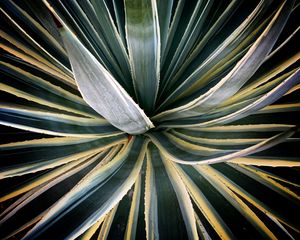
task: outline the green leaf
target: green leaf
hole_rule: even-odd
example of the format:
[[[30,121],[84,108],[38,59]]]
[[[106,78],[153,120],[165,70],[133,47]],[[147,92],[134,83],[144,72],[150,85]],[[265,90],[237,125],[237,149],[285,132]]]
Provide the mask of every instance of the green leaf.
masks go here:
[[[0,68],[3,74],[1,78],[0,87],[1,85],[1,91],[3,91],[13,95],[41,105],[65,111],[69,113],[74,113],[93,118],[100,116],[96,113],[78,96],[67,91],[62,88],[58,87],[51,83],[37,76],[23,70],[8,63],[0,62]]]
[[[180,101],[175,105],[176,107],[184,105],[191,101],[196,99],[199,95],[203,94],[202,88],[211,85],[207,84],[222,72],[227,74],[229,65],[229,71],[232,67],[230,66],[235,63],[245,54],[245,50],[249,48],[251,43],[254,41],[258,34],[265,26],[268,22],[270,17],[269,17],[261,23],[262,14],[267,8],[270,2],[261,1],[246,19],[218,46],[206,57],[202,57],[200,52],[199,56],[195,56],[191,53],[190,57],[197,57],[194,63],[189,60],[185,61],[182,67],[188,68],[187,71],[180,70],[172,80],[173,82],[172,91],[166,91],[167,96],[158,108],[158,110],[164,109],[169,104],[180,98],[185,97],[182,102]],[[188,97],[197,90],[201,92],[191,97]],[[196,65],[191,70],[187,67],[190,65]]]
[[[102,158],[105,155],[97,154],[96,156],[85,160],[84,162],[71,169],[51,180],[30,190],[15,201],[1,214],[1,224],[2,230],[0,233],[1,238],[12,236],[25,229],[40,220],[41,218],[49,208],[65,194],[69,191],[87,174],[95,167],[98,165],[102,165]],[[47,173],[35,175],[33,178],[29,178],[33,184],[41,178],[46,177]],[[71,165],[74,163],[66,164],[67,165]]]
[[[287,20],[292,9],[293,3],[290,1],[282,4],[269,24],[257,40],[253,44],[246,54],[224,78],[208,91],[199,97],[185,105],[175,109],[173,109],[168,112],[161,113],[161,116],[171,114],[179,116],[184,115],[185,117],[199,115],[199,113],[203,113],[215,107],[223,101],[227,99],[237,92],[255,72],[263,62],[265,58],[269,53],[274,45]]]
[[[282,179],[275,176],[275,177],[262,170],[257,167],[249,166],[247,166],[232,164],[229,166],[231,166],[240,172],[262,184],[274,191],[287,198],[293,201],[297,204],[300,200],[300,196],[298,195],[290,189],[280,182],[281,181],[282,181],[290,186],[297,186],[297,184],[290,183],[289,181],[285,181]]]
[[[0,104],[0,124],[34,132],[58,136],[66,136],[89,137],[101,136],[110,135],[115,135],[120,133],[120,131],[114,127],[110,125],[107,121],[101,118],[97,119],[78,117],[63,114],[59,114],[54,112],[49,112],[28,107],[24,107],[16,105],[9,106],[9,105]]]
[[[274,234],[272,232],[261,220],[249,206],[244,202],[242,198],[241,198],[234,192],[230,191],[230,189],[226,188],[226,185],[216,179],[214,171],[208,166],[206,167],[195,167],[196,169],[209,183],[217,189],[228,202],[239,211],[241,215],[242,215],[261,233],[264,238],[271,238],[269,239],[275,238]]]
[[[209,41],[217,31],[221,29],[224,24],[229,20],[231,16],[237,8],[241,1],[236,0],[232,1],[231,1],[218,18],[208,30],[207,32],[200,41],[195,47],[192,51],[191,53],[184,62],[178,71],[174,79],[176,79],[178,75],[181,75],[196,57],[200,54],[203,49],[209,42]]]
[[[149,119],[139,107],[113,77],[78,40],[75,35],[68,30],[65,30],[62,34],[69,56],[76,81],[83,96],[86,102],[113,125],[122,130],[129,133],[134,134],[144,133],[149,129],[153,127],[153,125]]]
[[[98,239],[107,239],[107,238],[109,234],[110,229],[112,225],[114,218],[119,206],[119,204],[117,204],[106,216],[101,227],[101,229],[98,236]]]
[[[195,220],[193,214],[193,210],[191,202],[186,189],[170,160],[160,155],[158,150],[154,145],[150,145],[147,157],[146,188],[145,198],[146,218],[146,225],[147,239],[156,239],[183,238],[187,236],[191,239],[198,239]]]
[[[149,136],[155,145],[159,148],[163,155],[178,163],[191,165],[198,164],[210,164],[227,161],[234,158],[252,154],[269,148],[279,143],[283,142],[287,138],[293,135],[296,131],[296,129],[291,129],[286,131],[269,138],[251,146],[237,151],[229,151],[210,148],[205,147],[196,145],[179,139],[175,137],[170,136],[167,134],[155,133],[149,134]]]
[[[170,26],[172,9],[174,2],[173,4],[173,0],[160,0],[157,2],[157,6],[159,21],[160,34],[161,46],[161,64],[164,57],[164,54],[167,43]]]
[[[4,42],[0,39],[0,47],[4,50],[13,55],[6,58],[12,59],[20,65],[25,63],[29,64],[32,68],[36,68],[48,75],[55,78],[62,83],[67,85],[74,89],[77,89],[74,79],[73,80],[71,71],[64,71],[58,68],[50,61],[49,61],[40,54],[40,52],[35,51],[25,44],[17,40],[11,36],[4,32],[0,30],[0,34],[2,38],[10,43]],[[12,57],[16,56],[17,58]]]
[[[73,139],[68,140],[67,142],[53,148],[59,142],[57,138],[48,138],[49,145],[47,146],[39,145],[39,141],[35,140],[30,140],[32,146],[25,145],[13,148],[4,145],[2,149],[0,145],[1,155],[1,163],[0,178],[4,178],[23,175],[26,174],[52,168],[86,157],[88,157],[112,146],[124,143],[126,140],[126,135],[118,135],[105,138],[90,139],[86,141],[77,141]],[[12,156],[13,156],[13,160],[9,161],[6,160]],[[42,138],[40,142],[43,142]]]
[[[23,183],[16,186],[11,186],[11,188],[3,193],[0,194],[0,202],[2,202],[24,193],[29,191],[33,189],[35,190],[34,194],[35,198],[53,186],[66,179],[95,161],[101,161],[101,165],[102,164],[113,156],[112,152],[113,153],[121,147],[117,146],[112,148],[112,150],[104,150],[99,153],[80,158],[77,160],[68,163],[56,168],[51,171],[46,171],[45,173],[39,174],[28,181]],[[24,205],[33,199],[32,196],[23,201],[21,201],[23,206]],[[15,204],[13,204],[2,213],[3,216],[6,212],[15,207]],[[17,205],[19,209],[22,205]],[[16,211],[16,209],[13,210]]]
[[[141,137],[134,137],[129,143],[127,147],[110,162],[102,167],[96,168],[84,178],[70,191],[55,204],[39,222],[23,239],[34,239],[52,235],[53,238],[74,238],[83,233],[103,216],[111,210],[124,196],[134,183],[141,169],[145,154],[147,142]],[[74,216],[81,217],[74,221]],[[70,224],[67,228],[66,223]]]
[[[140,205],[141,193],[141,186],[142,182],[141,177],[141,173],[140,175],[137,179],[134,186],[134,190],[132,198],[132,201],[128,218],[125,235],[124,234],[124,239],[135,239],[136,237],[136,232],[138,221]]]
[[[88,14],[92,22],[93,18],[98,18],[98,22],[93,24],[94,27],[101,26],[97,28],[98,32],[102,32],[105,38],[107,44],[118,62],[124,77],[125,81],[129,82],[128,86],[132,95],[133,93],[133,88],[132,84],[130,80],[130,70],[129,59],[126,50],[125,46],[118,32],[108,8],[105,1],[100,1],[92,0],[92,4],[95,10],[95,16],[92,17],[92,14]],[[82,6],[86,6],[83,3]]]
[[[107,218],[103,217],[101,218],[90,228],[82,235],[81,234],[80,239],[84,240],[88,240],[91,239],[96,232],[100,227],[100,226],[102,223],[102,222]],[[114,210],[113,208],[112,212]]]
[[[176,31],[178,26],[180,22],[180,18],[181,18],[185,2],[185,0],[179,0],[178,2],[177,0],[176,7],[174,3],[174,5],[175,11],[172,18],[170,28],[168,33],[167,42],[164,52],[164,55],[161,55],[162,58],[161,63],[163,67],[164,65],[166,60],[175,36]],[[164,2],[166,1],[162,1],[160,2]],[[162,27],[164,26],[159,26]]]
[[[124,1],[114,0],[113,1],[113,6],[114,12],[116,19],[116,23],[118,30],[118,32],[123,42],[124,46],[126,46],[126,50],[127,48],[127,44],[125,35],[125,16],[124,5]]]
[[[300,233],[297,211],[299,207],[299,144],[300,140],[299,127],[300,54],[298,41],[300,4],[294,0],[271,1],[211,0],[190,1],[186,0],[54,0],[32,1],[0,0],[0,125],[0,193],[0,239],[164,239],[296,239]]]
[[[115,57],[106,40],[103,31],[99,29],[99,25],[95,10],[92,5],[88,1],[87,3],[74,1],[69,1],[61,2],[57,1],[47,0],[45,3],[49,9],[55,16],[64,27],[71,30],[72,32],[76,32],[77,37],[84,45],[93,56],[115,77],[116,77],[122,86],[129,90],[130,88],[130,82],[123,74],[117,59]],[[73,12],[72,16],[69,12]]]
[[[211,177],[217,181],[221,181],[222,185],[227,187],[232,191],[249,206],[254,210],[258,210],[266,216],[264,219],[265,223],[272,222],[276,219],[281,223],[277,224],[275,220],[275,223],[276,229],[281,228],[280,224],[283,223],[299,232],[299,224],[296,216],[290,214],[293,208],[298,207],[299,202],[295,203],[292,199],[284,197],[272,190],[271,190],[259,181],[250,178],[246,175],[236,170],[234,166],[229,166],[226,164],[221,164],[213,166],[214,170],[214,175]],[[285,202],[285,208],[278,207]],[[286,232],[283,234],[286,235]]]
[[[3,3],[5,4],[1,6],[0,10],[9,22],[18,30],[18,34],[15,39],[11,40],[14,42],[20,39],[22,43],[26,38],[25,48],[34,48],[33,52],[43,57],[43,62],[48,61],[57,68],[66,73],[70,74],[70,70],[66,66],[65,64],[67,60],[65,51],[61,45],[33,18],[25,11],[19,7],[14,3],[10,0]],[[43,39],[48,39],[44,42]],[[11,16],[17,16],[18,16],[14,18]],[[18,49],[20,47],[17,45]]]
[[[144,107],[144,110],[148,113],[153,112],[157,96],[159,84],[160,74],[160,32],[158,19],[157,4],[155,0],[125,0],[125,23],[127,43],[134,86],[139,104]]]
[[[174,76],[178,69],[183,63],[185,59],[194,45],[201,30],[203,30],[203,26],[207,16],[212,6],[213,2],[209,0],[207,1],[198,1],[196,5],[194,10],[182,37],[170,62],[164,76],[165,80],[165,85],[173,85],[176,80]]]
[[[261,113],[257,111],[271,104],[288,92],[288,90],[297,85],[300,81],[300,71],[298,68],[295,72],[285,79],[283,75],[283,81],[279,84],[276,85],[269,91],[258,97],[252,99],[254,100],[247,101],[237,104],[237,106],[233,105],[229,106],[229,111],[222,114],[222,110],[219,110],[216,114],[212,114],[212,118],[208,114],[204,117],[213,119],[209,120],[200,121],[201,117],[200,118],[196,117],[191,119],[184,119],[176,123],[172,124],[172,121],[164,123],[160,126],[169,127],[174,127],[178,126],[195,127],[207,127],[229,123],[255,113]],[[194,113],[201,114],[201,109],[199,113],[197,109]],[[255,93],[259,94],[259,89],[257,89]],[[262,87],[268,87],[266,84]],[[221,117],[217,116],[221,114]],[[279,78],[280,81],[282,78]]]
[[[293,87],[300,82],[300,70],[299,68],[296,72],[279,84],[274,88],[270,91],[265,94],[255,101],[247,106],[233,113],[218,119],[205,123],[203,123],[203,126],[211,126],[209,125],[214,124],[217,122],[218,124],[222,123],[223,124],[227,123],[232,122],[235,120],[245,117],[251,114],[264,107],[269,105],[277,100],[286,93],[289,89]]]
[[[234,238],[233,234],[232,233],[224,221],[209,201],[205,195],[206,194],[201,191],[201,188],[197,186],[198,185],[194,182],[199,182],[200,178],[202,177],[198,175],[196,179],[199,181],[193,181],[191,171],[187,171],[187,169],[192,168],[190,167],[184,167],[186,170],[186,172],[180,167],[179,166],[175,164],[176,168],[185,184],[188,190],[191,197],[203,215],[207,220],[219,237],[225,239],[230,239]],[[202,222],[201,221],[200,218],[198,221]]]

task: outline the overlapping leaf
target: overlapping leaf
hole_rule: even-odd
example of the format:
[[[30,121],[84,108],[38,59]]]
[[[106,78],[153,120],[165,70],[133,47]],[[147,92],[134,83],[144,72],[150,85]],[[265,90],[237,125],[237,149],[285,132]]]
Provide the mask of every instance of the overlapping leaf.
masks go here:
[[[300,53],[298,45],[300,4],[291,0],[279,1],[264,0],[250,1],[125,0],[69,1],[39,0],[26,1],[9,0],[0,2],[0,179],[0,239],[220,239],[298,239],[300,232],[299,220],[299,129]]]

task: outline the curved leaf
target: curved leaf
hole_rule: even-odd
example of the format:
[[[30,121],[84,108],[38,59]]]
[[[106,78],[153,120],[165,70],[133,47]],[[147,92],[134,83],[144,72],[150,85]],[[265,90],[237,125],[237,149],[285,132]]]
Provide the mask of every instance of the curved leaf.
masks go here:
[[[149,129],[153,127],[153,125],[149,119],[139,107],[111,75],[95,58],[79,41],[74,34],[67,30],[63,32],[63,37],[69,56],[76,81],[83,96],[87,103],[91,106],[113,125],[122,130],[129,133],[134,134],[144,133]]]

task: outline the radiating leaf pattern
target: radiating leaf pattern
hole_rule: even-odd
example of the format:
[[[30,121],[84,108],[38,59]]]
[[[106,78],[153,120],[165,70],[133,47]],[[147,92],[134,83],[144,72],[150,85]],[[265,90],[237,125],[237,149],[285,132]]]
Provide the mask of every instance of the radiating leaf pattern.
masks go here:
[[[300,239],[299,215],[300,211],[300,157],[299,146],[300,76],[299,19],[300,3],[296,0],[256,0],[252,1],[234,0],[111,0],[42,0],[6,0],[0,2],[0,239],[209,239]]]

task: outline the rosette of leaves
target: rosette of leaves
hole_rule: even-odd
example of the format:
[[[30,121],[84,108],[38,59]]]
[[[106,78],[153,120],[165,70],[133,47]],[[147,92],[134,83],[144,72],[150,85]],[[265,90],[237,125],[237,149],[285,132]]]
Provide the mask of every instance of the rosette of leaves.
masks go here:
[[[0,2],[1,28],[0,32],[1,66],[0,90],[1,94],[0,121],[1,125],[0,166],[0,239],[207,239],[291,239],[299,237],[299,135],[297,131],[299,108],[300,75],[299,70],[299,3],[294,1],[189,0],[24,0],[6,0]]]

